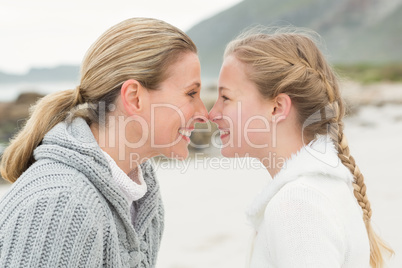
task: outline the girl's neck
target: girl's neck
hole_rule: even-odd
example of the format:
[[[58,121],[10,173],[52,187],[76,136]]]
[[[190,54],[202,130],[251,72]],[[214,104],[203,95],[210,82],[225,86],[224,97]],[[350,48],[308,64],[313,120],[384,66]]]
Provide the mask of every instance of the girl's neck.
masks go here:
[[[263,158],[259,158],[260,161],[265,167],[270,174],[273,179],[277,175],[285,164],[286,161],[291,158],[292,155],[297,153],[301,148],[305,146],[301,139],[296,137],[292,138],[278,139],[277,143],[275,148],[269,148],[265,154]]]

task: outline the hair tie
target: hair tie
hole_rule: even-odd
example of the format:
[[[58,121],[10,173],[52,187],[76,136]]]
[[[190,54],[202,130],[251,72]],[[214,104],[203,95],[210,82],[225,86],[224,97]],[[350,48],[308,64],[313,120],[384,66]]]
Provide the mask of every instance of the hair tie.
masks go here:
[[[84,99],[81,94],[80,89],[81,89],[80,86],[77,86],[75,89],[75,103],[76,105],[83,104],[85,102]]]

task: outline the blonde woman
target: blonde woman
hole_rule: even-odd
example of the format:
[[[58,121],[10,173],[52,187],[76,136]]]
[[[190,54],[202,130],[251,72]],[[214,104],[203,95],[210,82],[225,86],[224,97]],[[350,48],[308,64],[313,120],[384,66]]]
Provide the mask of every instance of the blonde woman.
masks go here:
[[[219,80],[219,98],[209,114],[211,120],[217,124],[221,132],[222,155],[228,157],[239,157],[248,156],[258,158],[268,171],[273,179],[270,183],[255,199],[249,208],[247,214],[255,233],[248,267],[258,268],[267,267],[326,267],[381,267],[383,263],[382,250],[390,251],[372,229],[371,220],[372,213],[363,176],[349,150],[348,143],[343,131],[344,126],[342,120],[345,110],[335,75],[314,43],[305,34],[287,33],[270,35],[249,33],[229,43],[226,49]]]
[[[82,63],[80,85],[74,90],[63,91],[46,96],[36,104],[30,119],[3,154],[1,165],[1,175],[14,184],[10,191],[0,202],[0,267],[155,267],[156,260],[164,224],[164,213],[159,189],[152,166],[146,160],[157,155],[178,158],[187,158],[189,137],[194,127],[194,123],[203,121],[208,114],[200,98],[200,66],[195,45],[186,34],[165,22],[153,19],[133,18],[122,22],[107,30],[89,49]]]

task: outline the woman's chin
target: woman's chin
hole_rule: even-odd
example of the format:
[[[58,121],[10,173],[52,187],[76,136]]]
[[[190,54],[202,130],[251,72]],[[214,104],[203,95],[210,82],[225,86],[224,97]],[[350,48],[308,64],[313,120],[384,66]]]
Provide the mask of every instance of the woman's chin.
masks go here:
[[[172,151],[167,154],[162,154],[166,157],[170,159],[174,159],[182,161],[188,158],[189,154],[188,148],[186,147],[185,149],[177,150]]]

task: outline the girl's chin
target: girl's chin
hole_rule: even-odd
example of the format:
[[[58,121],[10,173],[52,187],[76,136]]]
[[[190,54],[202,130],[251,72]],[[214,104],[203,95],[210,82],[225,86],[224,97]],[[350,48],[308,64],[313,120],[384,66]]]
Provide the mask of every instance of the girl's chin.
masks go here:
[[[221,151],[221,155],[228,158],[234,158],[239,157],[239,153],[236,152],[232,149],[234,148],[222,148]]]

